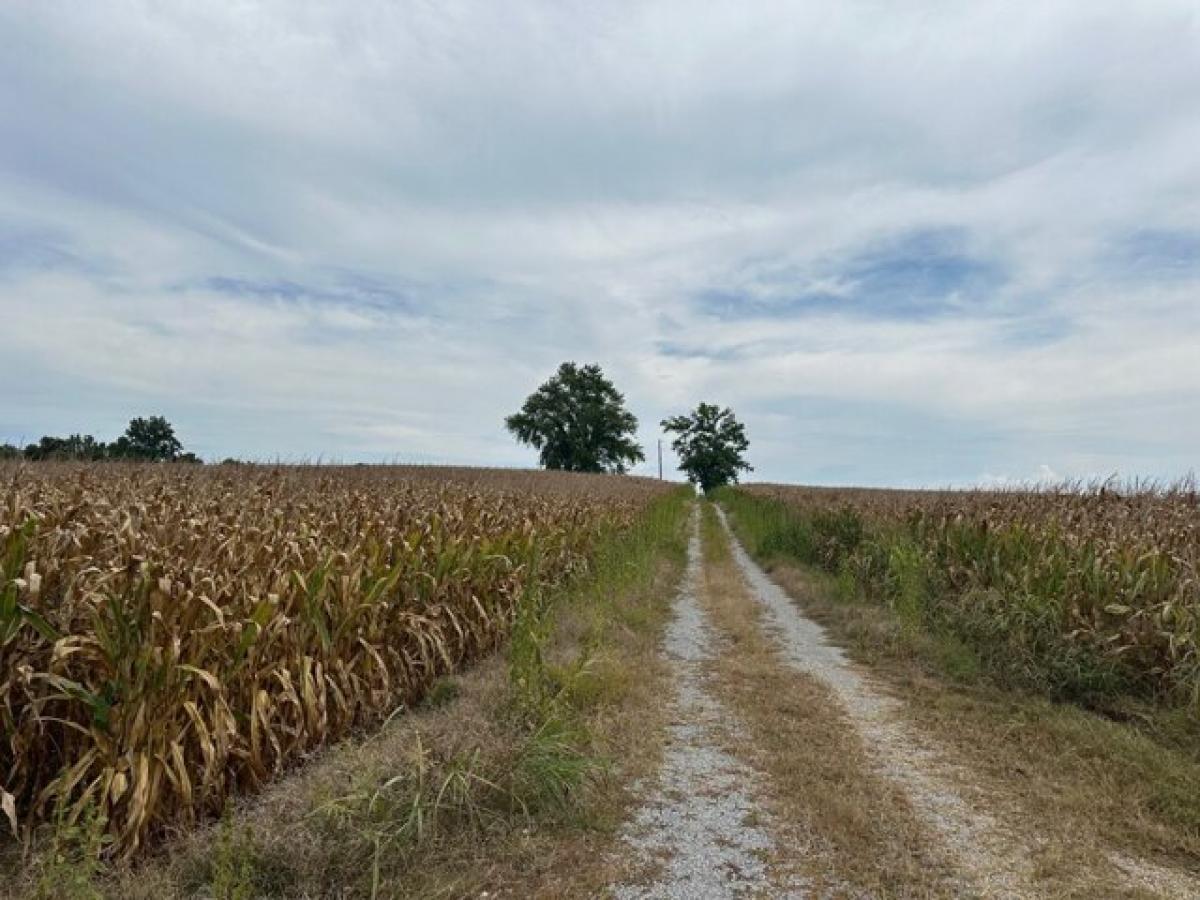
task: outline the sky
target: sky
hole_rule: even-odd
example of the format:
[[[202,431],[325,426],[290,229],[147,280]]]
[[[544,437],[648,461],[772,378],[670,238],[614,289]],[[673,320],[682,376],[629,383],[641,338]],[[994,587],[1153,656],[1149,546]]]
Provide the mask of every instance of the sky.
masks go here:
[[[80,431],[111,439],[133,415],[165,414],[187,447],[203,457],[532,466],[537,455],[506,434],[502,420],[564,360],[599,363],[626,396],[653,472],[659,420],[707,401],[730,406],[747,427],[754,481],[937,487],[1105,476],[1175,478],[1196,469],[1200,431],[1200,7],[1194,0],[1006,2],[667,2],[300,0],[93,3],[0,1],[0,443]]]

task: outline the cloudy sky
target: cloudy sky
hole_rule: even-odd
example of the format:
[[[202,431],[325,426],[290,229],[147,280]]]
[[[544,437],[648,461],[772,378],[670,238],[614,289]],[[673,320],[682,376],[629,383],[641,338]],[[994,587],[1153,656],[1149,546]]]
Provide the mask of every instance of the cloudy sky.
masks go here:
[[[756,479],[923,486],[1109,474],[1173,477],[1196,468],[1200,435],[1200,8],[1194,0],[771,2],[314,2],[8,2],[0,5],[0,443],[80,430],[112,438],[133,414],[164,413],[200,455],[523,465],[536,458],[506,435],[501,420],[564,359],[599,362],[624,392],[652,449],[659,419],[705,400],[731,405],[748,426]]]

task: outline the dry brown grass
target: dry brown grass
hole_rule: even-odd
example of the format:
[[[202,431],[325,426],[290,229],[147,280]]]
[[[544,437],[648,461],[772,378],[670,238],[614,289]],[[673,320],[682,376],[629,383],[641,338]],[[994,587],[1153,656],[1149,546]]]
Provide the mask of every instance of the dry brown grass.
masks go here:
[[[800,840],[797,846],[787,847],[777,866],[797,870],[811,882],[814,894],[852,895],[859,891],[881,897],[951,897],[954,893],[944,886],[951,871],[915,818],[901,790],[874,774],[859,736],[829,689],[813,678],[796,671],[782,660],[775,641],[764,630],[759,606],[746,587],[711,508],[706,508],[704,524],[705,575],[701,597],[724,645],[714,668],[716,692],[746,725],[750,740],[737,748],[767,775],[769,795],[761,799]]]

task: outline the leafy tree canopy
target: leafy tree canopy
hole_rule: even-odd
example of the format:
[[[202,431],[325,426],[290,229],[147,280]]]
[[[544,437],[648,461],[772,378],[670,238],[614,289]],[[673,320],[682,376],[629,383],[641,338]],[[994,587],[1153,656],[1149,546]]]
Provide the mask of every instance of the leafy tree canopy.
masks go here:
[[[738,422],[729,408],[721,409],[715,405],[701,402],[693,413],[664,419],[661,424],[665,431],[679,435],[672,441],[672,447],[680,459],[680,469],[706,493],[720,486],[737,482],[739,471],[753,471],[744,456],[748,443],[743,425]]]
[[[124,434],[111,443],[96,440],[92,435],[73,434],[67,437],[43,436],[38,442],[27,445],[23,451],[10,445],[0,445],[0,459],[18,457],[34,461],[51,460],[90,460],[123,459],[161,461],[202,462],[193,454],[184,452],[171,424],[162,416],[132,419]]]
[[[73,434],[67,437],[44,436],[35,444],[26,445],[23,456],[32,460],[97,460],[105,458],[108,454],[108,446],[104,442],[98,441],[91,435]]]
[[[581,472],[607,472],[624,473],[630,464],[645,459],[641,447],[633,440],[637,427],[637,419],[624,408],[624,397],[603,374],[599,366],[594,364],[579,366],[572,362],[563,362],[553,376],[528,397],[520,411],[506,418],[505,425],[519,442],[535,447],[540,451],[540,462],[545,468]]]
[[[124,434],[113,443],[114,456],[129,458],[159,461],[172,461],[179,457],[183,448],[176,436],[172,425],[163,416],[153,416],[146,418],[137,417],[131,420]]]

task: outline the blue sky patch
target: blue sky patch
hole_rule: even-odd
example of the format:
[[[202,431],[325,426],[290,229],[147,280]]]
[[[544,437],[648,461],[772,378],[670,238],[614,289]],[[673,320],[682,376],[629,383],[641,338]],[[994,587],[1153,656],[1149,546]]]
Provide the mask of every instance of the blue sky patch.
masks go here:
[[[69,241],[51,233],[27,230],[6,230],[0,227],[0,276],[41,271],[68,271],[78,273],[93,273],[99,271],[99,267],[85,259],[72,249]]]
[[[338,272],[327,284],[307,284],[288,279],[258,279],[223,276],[212,276],[178,285],[179,290],[198,288],[240,298],[349,305],[361,309],[393,313],[427,311],[415,298],[415,290],[400,290],[369,276],[351,272]]]
[[[1006,268],[997,260],[984,258],[969,251],[965,234],[957,230],[919,230],[876,243],[840,259],[819,261],[807,269],[791,264],[775,265],[756,263],[742,270],[748,276],[741,285],[703,290],[693,300],[700,312],[725,320],[835,313],[866,317],[924,319],[960,311],[969,312],[994,295],[1009,280]]]
[[[1156,229],[1141,229],[1119,241],[1113,261],[1126,276],[1142,280],[1170,280],[1200,278],[1200,231]]]

